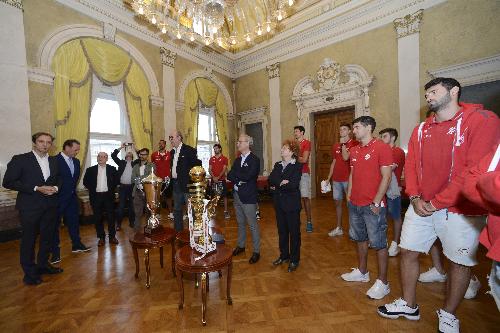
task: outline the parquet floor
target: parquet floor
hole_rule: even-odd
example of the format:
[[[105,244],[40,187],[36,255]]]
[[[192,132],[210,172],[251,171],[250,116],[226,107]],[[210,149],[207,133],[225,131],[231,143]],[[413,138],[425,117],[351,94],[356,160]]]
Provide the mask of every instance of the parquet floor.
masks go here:
[[[220,280],[215,272],[211,274],[206,327],[201,326],[201,289],[195,289],[193,280],[185,280],[185,310],[178,310],[179,290],[170,268],[169,249],[165,249],[165,267],[160,269],[158,250],[152,252],[152,284],[149,290],[144,287],[145,273],[142,261],[139,278],[135,280],[133,255],[128,240],[129,227],[118,233],[119,245],[97,248],[93,226],[82,226],[81,232],[84,243],[93,246],[91,253],[72,254],[66,230],[62,230],[62,264],[65,273],[55,276],[44,276],[44,283],[34,288],[22,285],[22,272],[19,264],[17,240],[0,245],[0,332],[202,332],[436,332],[437,322],[435,311],[443,302],[444,283],[418,285],[418,301],[421,307],[422,319],[417,322],[382,319],[376,313],[376,307],[400,295],[398,258],[390,258],[389,275],[392,293],[382,301],[369,300],[364,294],[371,284],[348,283],[341,280],[340,275],[356,265],[355,247],[346,236],[331,239],[327,235],[335,216],[332,201],[319,199],[312,202],[315,229],[313,234],[302,233],[302,258],[299,269],[293,273],[288,273],[285,266],[275,268],[270,264],[278,255],[277,234],[271,202],[261,203],[262,218],[261,223],[262,243],[261,260],[255,265],[248,265],[251,248],[245,255],[236,257],[234,261],[232,290],[233,306],[225,303],[225,276]],[[476,300],[464,300],[458,312],[463,332],[499,332],[500,316],[491,297],[486,294],[486,277],[491,263],[485,259],[483,249],[480,254],[481,263],[476,270],[483,285]],[[220,220],[224,228],[227,244],[234,247],[237,231],[236,222],[233,218],[227,222]],[[370,253],[369,264],[373,282],[376,272],[375,253]],[[431,267],[429,258],[423,258],[421,270]]]

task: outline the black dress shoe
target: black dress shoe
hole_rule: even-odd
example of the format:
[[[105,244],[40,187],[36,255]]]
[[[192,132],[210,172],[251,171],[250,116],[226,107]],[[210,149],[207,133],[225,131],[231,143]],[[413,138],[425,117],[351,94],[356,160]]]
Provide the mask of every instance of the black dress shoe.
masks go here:
[[[236,247],[233,251],[233,256],[236,256],[241,253],[245,252],[245,248]]]
[[[288,272],[292,272],[294,271],[298,268],[299,264],[300,263],[296,263],[290,262],[289,266],[288,267]]]
[[[281,265],[281,264],[289,261],[289,259],[283,259],[280,257],[274,261],[273,262],[272,264],[275,266]]]
[[[260,258],[260,254],[254,252],[249,260],[249,263],[252,264],[256,263]]]
[[[23,279],[23,283],[26,285],[38,285],[42,283],[42,281],[40,277],[37,277],[33,278],[25,276]]]
[[[58,267],[55,267],[49,264],[45,267],[42,267],[38,269],[39,274],[58,274],[63,272],[63,269]]]

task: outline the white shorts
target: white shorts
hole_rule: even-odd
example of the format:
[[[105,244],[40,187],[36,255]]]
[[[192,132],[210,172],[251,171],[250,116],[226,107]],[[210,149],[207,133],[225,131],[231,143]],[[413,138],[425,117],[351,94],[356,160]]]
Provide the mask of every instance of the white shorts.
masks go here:
[[[311,198],[311,178],[310,174],[306,173],[302,173],[301,179],[300,182],[300,189],[301,197],[304,198]]]
[[[479,242],[479,235],[482,229],[485,225],[485,216],[468,216],[449,212],[445,209],[439,210],[435,212],[430,216],[422,217],[416,214],[411,204],[405,215],[401,236],[400,247],[408,250],[417,252],[428,253],[436,238],[439,238],[442,244],[444,255],[451,261],[458,264],[466,266],[472,266],[477,265],[476,254]]]

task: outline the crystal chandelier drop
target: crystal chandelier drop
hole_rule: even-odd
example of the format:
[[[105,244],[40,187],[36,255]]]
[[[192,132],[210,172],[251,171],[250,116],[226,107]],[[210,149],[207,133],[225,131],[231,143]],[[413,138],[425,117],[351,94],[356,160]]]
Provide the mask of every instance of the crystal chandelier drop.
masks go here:
[[[178,39],[186,39],[192,42],[197,40],[208,46],[215,42],[221,48],[234,50],[245,47],[260,38],[275,31],[277,24],[289,15],[294,4],[295,0],[123,0],[130,4],[136,15],[146,20],[164,34],[168,33]]]

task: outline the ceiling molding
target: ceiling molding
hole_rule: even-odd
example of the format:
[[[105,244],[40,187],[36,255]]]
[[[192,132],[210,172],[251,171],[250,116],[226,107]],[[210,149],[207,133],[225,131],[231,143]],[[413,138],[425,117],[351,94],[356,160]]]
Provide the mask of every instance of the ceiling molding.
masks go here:
[[[500,54],[498,54],[490,57],[478,59],[468,62],[433,70],[428,71],[428,73],[432,78],[441,77],[452,77],[458,80],[462,86],[468,86],[500,80]]]
[[[392,24],[393,20],[415,12],[420,9],[426,9],[445,2],[446,0],[353,0],[337,7],[333,6],[331,1],[321,1],[298,13],[285,20],[284,25],[292,27],[249,49],[234,54],[229,52],[219,53],[215,50],[207,52],[207,48],[197,44],[184,42],[179,43],[169,39],[163,39],[160,34],[149,29],[145,26],[136,22],[134,15],[120,0],[55,0],[58,2],[99,21],[113,24],[119,30],[159,47],[165,47],[184,58],[223,74],[231,78],[237,78],[262,69],[269,65],[278,61],[282,62],[302,55],[388,24]],[[317,16],[307,19],[314,12],[321,13]]]

